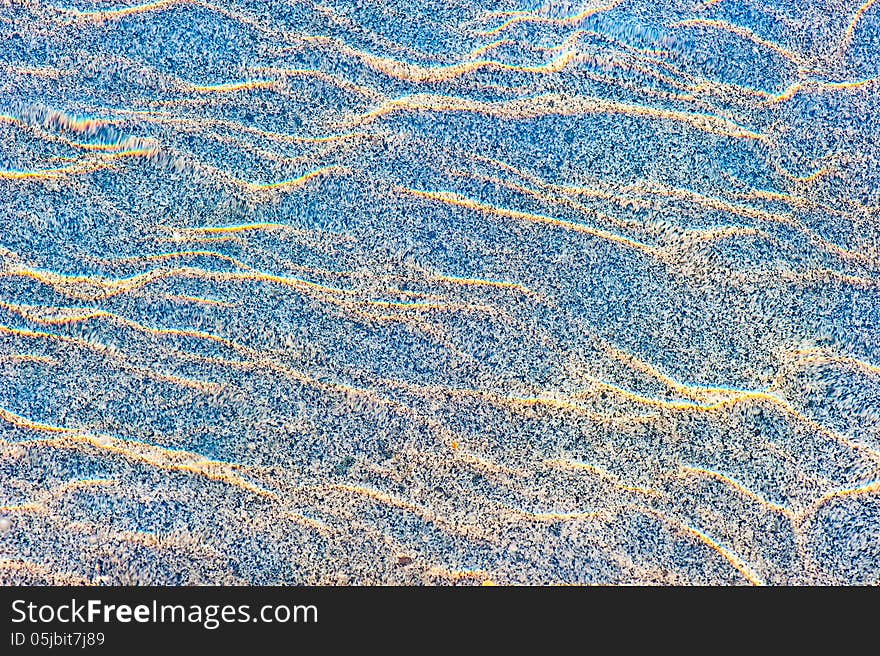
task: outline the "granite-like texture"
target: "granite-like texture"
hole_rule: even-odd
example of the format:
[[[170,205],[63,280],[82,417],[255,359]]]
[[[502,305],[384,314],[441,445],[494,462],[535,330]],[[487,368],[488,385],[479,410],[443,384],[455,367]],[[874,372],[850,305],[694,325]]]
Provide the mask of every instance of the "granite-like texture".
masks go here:
[[[0,6],[0,583],[508,583],[809,584],[878,583],[880,565],[880,1],[635,0],[559,3],[225,1],[171,0],[136,6],[113,0],[13,0]]]

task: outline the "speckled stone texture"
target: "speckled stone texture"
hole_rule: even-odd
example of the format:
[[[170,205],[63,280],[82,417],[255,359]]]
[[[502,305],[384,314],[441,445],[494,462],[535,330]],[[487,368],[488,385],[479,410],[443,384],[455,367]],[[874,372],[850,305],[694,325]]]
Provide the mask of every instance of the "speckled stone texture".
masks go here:
[[[878,0],[614,0],[587,2],[344,1],[166,0],[138,6],[115,0],[4,0],[0,13],[0,583],[175,584],[875,584],[880,578],[880,8]]]

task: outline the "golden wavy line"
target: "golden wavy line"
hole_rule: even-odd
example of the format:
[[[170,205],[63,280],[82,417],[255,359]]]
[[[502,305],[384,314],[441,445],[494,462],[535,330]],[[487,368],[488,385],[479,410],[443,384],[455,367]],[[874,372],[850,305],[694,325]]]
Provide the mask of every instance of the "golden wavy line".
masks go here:
[[[556,52],[573,55],[572,61],[583,61],[604,67],[610,65],[628,70],[640,72],[657,79],[675,88],[690,89],[693,77],[660,57],[668,57],[668,52],[649,49],[638,48],[614,38],[608,34],[580,28],[571,32],[560,44],[553,46],[542,46],[529,43],[528,48],[541,52]],[[640,64],[624,61],[581,54],[578,50],[578,43],[582,36],[588,36],[611,44],[616,48],[634,57]],[[632,90],[665,97],[665,95],[653,89],[636,87],[618,79],[595,75],[580,70],[579,75],[609,83],[620,84]],[[501,39],[474,49],[462,58],[468,62],[485,54],[489,51],[504,45],[519,44],[515,41],[510,39]],[[649,65],[663,69],[688,82],[683,84],[677,79],[664,74]],[[541,67],[531,67],[515,66],[516,70],[540,69]]]
[[[751,92],[764,98],[762,105],[767,106],[781,103],[793,99],[799,92],[820,93],[844,89],[858,89],[867,88],[880,83],[880,78],[876,77],[861,80],[837,82],[832,82],[813,80],[804,80],[793,83],[778,94],[774,94],[755,90]]]
[[[205,558],[218,558],[226,555],[214,546],[205,542],[202,537],[184,530],[178,529],[169,532],[157,533],[135,530],[114,530],[101,523],[82,521],[70,522],[64,521],[63,525],[66,530],[72,532],[78,531],[86,535],[99,537],[98,544],[106,545],[115,541],[120,541],[160,549],[178,548]]]
[[[249,191],[255,192],[266,191],[286,191],[304,186],[311,180],[324,178],[335,174],[340,175],[350,173],[351,169],[347,167],[334,165],[327,165],[306,173],[296,178],[270,183],[255,183],[243,181],[239,181],[243,187]]]
[[[598,413],[563,397],[557,396],[544,396],[520,397],[479,389],[445,387],[441,385],[425,386],[414,383],[378,377],[376,382],[389,387],[400,389],[421,396],[444,395],[455,397],[475,398],[481,401],[520,411],[534,407],[543,406],[571,411],[598,423],[614,423],[622,421],[626,423],[638,422],[648,419],[657,418],[656,414],[622,417]],[[592,379],[596,386],[619,394],[625,398],[639,402],[645,398],[611,384]],[[655,401],[655,405],[671,404],[662,400],[646,399],[649,401]],[[707,408],[708,406],[695,405],[692,407]],[[600,391],[594,390],[592,395],[598,395]],[[453,435],[450,439],[457,441]]]
[[[283,511],[280,516],[301,525],[314,530],[325,536],[331,536],[339,533],[326,524],[322,522],[292,511]]]
[[[97,487],[112,487],[118,485],[118,481],[107,479],[79,479],[67,481],[42,492],[37,499],[27,503],[14,506],[0,506],[0,512],[31,512],[41,514],[49,512],[49,506],[51,502],[56,501],[71,492],[86,488]]]
[[[294,288],[303,293],[316,294],[321,301],[351,310],[361,307],[390,309],[400,311],[420,311],[431,310],[479,312],[497,315],[502,311],[495,307],[483,304],[459,303],[433,300],[429,297],[418,301],[395,301],[349,298],[359,292],[355,290],[337,288],[296,278],[259,272],[229,256],[208,252],[164,254],[144,257],[156,259],[176,257],[195,253],[214,256],[237,264],[246,270],[237,272],[214,272],[192,267],[176,267],[172,269],[157,269],[125,279],[107,279],[84,276],[65,276],[51,272],[37,271],[21,268],[0,272],[0,277],[22,276],[36,279],[71,297],[92,301],[101,300],[137,289],[161,279],[172,277],[192,277],[200,279],[220,281],[254,281],[269,282]],[[75,313],[60,319],[59,323],[94,318],[112,318],[134,328],[165,335],[179,335],[210,339],[231,347],[231,342],[208,334],[171,329],[155,332],[160,329],[150,329],[102,310],[86,312],[82,317]],[[372,319],[395,320],[395,315],[369,315]],[[21,312],[23,308],[10,305],[8,309]],[[410,291],[410,295],[425,296]]]
[[[395,186],[394,191],[401,193],[411,195],[500,217],[550,225],[585,234],[636,250],[666,262],[670,251],[704,242],[724,239],[736,236],[759,235],[769,239],[770,236],[755,228],[736,226],[714,228],[697,232],[693,231],[686,235],[683,243],[673,247],[669,246],[660,247],[644,243],[628,237],[583,224],[538,214],[494,206],[449,191],[425,191]]]
[[[212,341],[231,348],[235,346],[231,341],[207,332],[182,329],[156,328],[149,327],[114,313],[100,309],[88,308],[53,307],[13,304],[0,301],[0,307],[16,314],[30,321],[44,325],[61,325],[89,320],[97,318],[105,318],[143,333],[160,336],[174,336],[189,337]],[[41,314],[39,310],[44,310],[47,314]]]
[[[528,73],[557,73],[563,71],[578,56],[572,51],[564,52],[558,57],[544,64],[536,66],[511,65],[491,60],[469,61],[440,66],[428,67],[374,55],[349,47],[339,40],[331,37],[316,36],[305,39],[327,45],[331,45],[340,53],[357,59],[373,70],[398,80],[415,83],[436,83],[454,80],[471,73],[483,70],[494,71],[516,71]],[[385,97],[374,92],[374,96]]]
[[[536,292],[521,284],[507,281],[500,281],[478,278],[465,278],[438,274],[429,276],[431,280],[438,282],[467,287],[489,287],[499,289],[507,289],[514,290],[529,296],[535,296]]]
[[[156,0],[155,2],[140,4],[114,9],[90,11],[82,11],[75,9],[69,9],[65,11],[71,14],[80,21],[98,23],[114,19],[141,13],[146,13],[168,9],[181,4],[190,4],[190,0]]]
[[[631,229],[641,229],[642,225],[634,221],[628,221],[606,214],[572,199],[566,196],[556,195],[550,190],[538,190],[496,176],[479,174],[471,170],[449,170],[449,175],[492,184],[497,188],[505,188],[553,205],[560,205],[586,214],[618,228]]]
[[[158,150],[158,143],[152,139],[143,139],[136,137],[127,137],[118,143],[104,144],[96,144],[80,142],[61,137],[60,140],[70,146],[84,150],[89,151],[126,152],[141,151],[147,153],[151,153]]]
[[[206,250],[187,250],[134,256],[109,258],[89,258],[95,262],[105,264],[165,261],[190,257],[207,257],[230,263],[239,269],[260,275],[262,272],[234,257],[214,251]],[[253,231],[289,231],[299,235],[302,231],[283,224],[269,223],[254,223],[228,226],[206,226],[195,228],[187,228],[173,229],[179,233],[197,233],[218,234],[237,233]],[[358,276],[354,273],[329,270],[297,264],[278,258],[274,258],[285,266],[313,275],[341,279],[348,279]],[[359,292],[356,290],[311,283],[320,287],[323,291],[343,295],[353,295]],[[419,298],[431,298],[431,296],[417,292],[395,290],[401,295]],[[394,276],[375,276],[379,279],[386,280]],[[190,238],[181,236],[177,240],[184,241]],[[275,254],[267,251],[266,256]]]
[[[628,367],[651,377],[679,395],[697,401],[716,400],[730,394],[730,389],[702,386],[690,386],[675,380],[662,372],[654,365],[601,339],[600,344],[602,349],[614,359],[623,363]]]
[[[317,379],[305,373],[280,364],[267,355],[257,350],[238,345],[237,349],[244,355],[255,359],[247,361],[241,361],[209,356],[187,352],[172,352],[179,358],[245,371],[264,370],[279,374],[306,386],[326,392],[343,395],[347,398],[351,397],[367,399],[379,405],[396,409],[411,417],[415,414],[412,408],[400,402],[385,398],[373,390],[356,387],[339,382],[328,382]],[[436,425],[428,419],[426,423]]]
[[[848,25],[838,49],[839,57],[847,49],[851,46],[855,33],[856,27],[866,12],[872,8],[877,2],[877,0],[867,0],[857,9]]]
[[[783,203],[791,207],[803,208],[812,206],[810,199],[782,192],[770,191],[759,189],[748,189],[750,190],[739,192],[731,192],[732,197],[739,199],[750,200],[752,199]],[[741,181],[729,175],[729,179],[739,182]],[[827,209],[833,213],[833,208],[827,207]]]
[[[745,400],[762,400],[776,398],[765,392],[757,392],[725,390],[717,389],[717,395],[723,398],[706,403],[699,403],[691,401],[670,401],[641,395],[609,382],[591,379],[596,386],[607,391],[611,391],[627,400],[639,405],[666,410],[704,412],[712,412]],[[573,409],[583,408],[567,399],[553,396],[539,396],[535,397],[505,397],[514,402],[519,402],[525,405],[550,405]]]
[[[415,384],[384,379],[379,382],[392,387],[400,388],[421,396],[442,394],[454,397],[476,398],[481,401],[520,411],[537,406],[543,406],[575,412],[597,423],[613,423],[621,418],[595,412],[574,403],[551,397],[517,397],[485,390],[462,388],[453,388],[436,385],[429,387],[425,387]],[[627,423],[649,418],[647,416],[636,416],[623,419]]]
[[[763,38],[750,29],[721,20],[715,20],[695,18],[671,23],[670,28],[697,26],[716,29],[734,34],[755,44],[770,50],[796,65],[800,68],[806,64],[806,59],[801,55],[786,49],[779,45]]]
[[[189,153],[183,153],[167,147],[163,152],[170,153],[178,153],[175,166],[190,167],[201,174],[214,178],[224,183],[232,185],[249,194],[265,195],[271,198],[271,194],[275,192],[286,192],[302,188],[312,181],[321,179],[335,175],[345,175],[353,173],[350,167],[335,164],[325,165],[294,178],[290,179],[267,183],[252,182],[238,177],[230,172],[200,161]]]
[[[530,119],[548,116],[570,116],[596,114],[624,115],[642,118],[668,120],[684,123],[704,132],[725,137],[765,141],[767,137],[717,116],[662,109],[586,96],[573,96],[556,93],[548,93],[533,97],[493,102],[482,102],[457,97],[432,94],[416,94],[388,101],[376,109],[353,120],[354,124],[368,124],[384,116],[400,112],[471,112],[509,119]]]
[[[10,65],[6,65],[4,68],[8,75],[24,75],[56,80],[63,76],[69,75],[73,72],[71,70],[48,66],[31,66],[33,67]]]
[[[480,580],[482,585],[494,585],[491,580],[491,573],[481,570],[453,570],[440,566],[432,566],[426,572],[427,575],[447,580],[455,581],[474,580]]]
[[[238,474],[236,465],[220,461],[212,460],[194,452],[170,449],[133,440],[126,440],[104,434],[96,435],[76,430],[67,430],[63,435],[50,439],[40,439],[17,443],[32,446],[43,446],[53,448],[66,448],[78,450],[85,448],[94,448],[104,452],[115,454],[165,470],[191,473],[208,479],[225,483],[262,497],[278,501],[278,496],[272,491],[259,487]]]
[[[320,180],[337,175],[342,176],[350,174],[353,170],[349,167],[329,164],[305,173],[298,177],[287,180],[280,180],[276,182],[251,182],[237,178],[233,176],[228,176],[235,184],[252,193],[283,191],[288,191],[304,187],[313,180]]]
[[[864,263],[872,263],[877,260],[859,252],[846,249],[822,237],[789,215],[769,212],[760,209],[728,202],[724,200],[689,190],[668,187],[658,183],[644,183],[630,188],[641,190],[646,194],[672,198],[689,202],[713,209],[764,222],[781,224],[792,228],[804,235],[826,252],[850,261],[854,260]],[[809,183],[830,172],[824,168],[805,178],[791,178],[800,182]]]
[[[28,502],[16,505],[0,506],[0,511],[8,513],[29,514],[39,515],[45,513],[46,509],[39,503],[35,501],[31,502]]]
[[[121,354],[105,345],[81,339],[46,332],[18,329],[0,325],[0,334],[4,334],[35,339],[47,339],[75,345],[98,354],[115,363],[127,372],[161,382],[169,383],[207,393],[215,394],[221,390],[223,386],[217,383],[198,380],[162,373],[149,368],[136,365],[132,363]]]
[[[171,233],[170,237],[156,237],[164,241],[183,242],[188,240],[201,241],[212,239],[220,240],[226,235],[231,235],[253,231],[282,232],[290,233],[304,239],[309,239],[319,243],[335,242],[340,243],[353,243],[357,240],[350,235],[330,232],[319,229],[313,229],[297,228],[287,224],[272,222],[255,222],[249,223],[218,226],[210,225],[194,227],[185,227],[157,226],[157,228]],[[312,271],[312,268],[296,265],[298,269]],[[101,260],[95,259],[95,261],[108,262],[117,260]],[[138,258],[132,256],[132,261]],[[328,274],[333,272],[323,271]]]
[[[184,295],[164,294],[161,296],[167,300],[185,303],[193,303],[203,305],[207,305],[229,309],[235,308],[239,306],[239,304],[207,298]]]
[[[824,495],[812,503],[809,507],[799,514],[799,520],[802,522],[815,514],[825,505],[837,499],[862,496],[876,494],[880,494],[880,481],[873,481],[857,487],[835,490]]]
[[[465,450],[465,446],[456,439],[449,445],[454,454],[454,463],[461,463],[473,470],[496,477],[501,476],[505,477],[526,478],[533,476],[531,472],[524,469],[519,469],[500,464],[487,457]],[[427,464],[430,467],[437,467],[437,462]],[[448,462],[445,455],[441,457],[444,464]],[[450,439],[455,435],[449,435]]]
[[[541,297],[536,292],[519,283],[478,278],[466,278],[439,274],[417,267],[418,272],[423,275],[426,281],[465,287],[484,287],[516,291],[530,297]],[[117,263],[161,261],[190,256],[214,257],[230,263],[241,269],[258,273],[258,271],[236,258],[215,251],[199,250],[190,250],[139,256],[108,258],[90,258],[95,262],[104,264],[109,263]],[[283,224],[265,222],[238,225],[169,229],[183,234],[168,240],[187,241],[192,238],[186,235],[204,233],[210,235],[216,235],[244,233],[252,231],[287,231],[299,234],[304,231]],[[353,273],[326,270],[285,262],[285,265],[310,274],[342,278],[352,277]],[[164,297],[177,300],[184,300],[236,308],[236,304],[201,298],[166,294]],[[431,298],[431,295],[397,289],[395,293],[422,298]],[[341,288],[327,287],[328,291],[339,294],[352,294],[356,291]],[[378,276],[379,279],[392,279],[409,280],[401,275]],[[379,300],[370,304],[385,304]]]
[[[734,479],[722,473],[707,469],[681,465],[680,468],[680,473],[686,476],[694,476],[702,478],[708,478],[720,482],[775,513],[780,514],[790,519],[795,518],[795,512],[788,508],[771,502]]]
[[[770,391],[755,391],[719,390],[728,396],[706,404],[678,401],[669,401],[643,396],[607,382],[596,381],[599,387],[610,390],[639,405],[677,412],[713,413],[738,404],[748,402],[766,402],[779,409],[786,415],[795,419],[804,426],[834,442],[841,444],[875,465],[880,465],[880,453],[863,444],[858,443],[824,426],[796,410],[786,401]],[[544,396],[520,397],[479,390],[448,389],[437,388],[447,394],[472,396],[507,407],[522,408],[544,406],[573,411],[598,422],[615,421],[614,417],[596,413],[564,397],[557,396]],[[656,415],[625,417],[626,422],[655,419]]]
[[[618,228],[634,230],[644,230],[645,225],[634,220],[626,220],[607,214],[573,199],[563,193],[565,188],[557,185],[553,185],[509,166],[509,168],[520,177],[539,188],[533,188],[492,175],[483,175],[470,170],[449,170],[450,175],[489,183],[497,187],[505,188],[553,205],[561,205],[588,215]],[[477,155],[465,153],[465,156],[475,161],[497,164],[501,168],[508,171],[508,166],[499,161]],[[613,194],[607,193],[608,200],[614,200]]]
[[[16,171],[4,170],[0,171],[0,179],[15,180],[28,180],[33,179],[42,180],[62,178],[72,175],[90,173],[115,166],[118,160],[135,157],[152,157],[159,151],[154,147],[137,148],[107,153],[95,158],[84,158],[73,165],[48,169],[29,171]]]
[[[200,236],[193,234],[172,234],[168,236],[159,236],[155,237],[156,241],[168,242],[177,244],[181,243],[186,244],[202,244],[233,243],[242,246],[247,246],[248,242],[243,238],[233,234],[207,235]]]
[[[381,101],[387,99],[384,95],[378,91],[369,87],[357,84],[333,74],[324,71],[311,69],[302,69],[271,67],[256,67],[249,70],[258,73],[265,73],[283,78],[290,77],[307,77],[316,79],[333,85],[344,90],[352,92],[370,99],[374,101]]]
[[[17,427],[37,431],[67,434],[76,433],[75,429],[51,425],[33,421],[25,417],[18,415],[0,407],[0,418]]]
[[[480,202],[452,192],[442,191],[425,191],[401,187],[394,187],[397,192],[472,210],[499,217],[555,226],[582,233],[631,248],[652,255],[657,255],[660,251],[655,247],[612,233],[585,225],[547,216],[498,207]]]
[[[834,168],[828,166],[824,166],[812,173],[802,176],[800,176],[793,174],[777,164],[778,163],[773,162],[774,169],[784,177],[796,183],[809,184],[814,182],[835,172]]]
[[[771,212],[731,202],[687,189],[676,188],[658,183],[642,182],[617,188],[598,188],[553,184],[499,160],[473,154],[472,159],[490,164],[512,173],[541,189],[562,195],[585,196],[613,202],[625,208],[638,201],[647,201],[647,197],[655,196],[671,198],[763,222],[781,224],[796,230],[807,237],[824,251],[842,258],[867,263],[875,263],[877,258],[842,247],[829,241],[813,231],[790,215]],[[786,194],[775,194],[755,190],[752,194],[782,201],[795,206],[802,205],[805,200]],[[575,209],[585,210],[601,218],[622,226],[632,227],[629,222],[624,222],[577,203]],[[512,185],[518,190],[548,202],[554,202],[553,198],[538,191],[517,185]],[[809,182],[827,173],[828,169],[823,169],[805,178],[796,178],[786,173],[787,177],[802,182]]]
[[[751,585],[763,586],[764,582],[746,561],[706,534],[685,523],[666,515],[662,512],[645,507],[632,507],[637,512],[642,512],[655,517],[681,534],[691,536],[717,553],[748,581]]]
[[[442,517],[418,504],[381,491],[361,486],[341,484],[329,484],[320,487],[367,498],[383,505],[389,506],[410,512],[430,523],[436,524],[445,529],[465,537],[474,538],[485,541],[492,541],[489,535],[479,525],[457,523]]]
[[[187,89],[193,92],[206,94],[219,93],[227,93],[245,90],[270,89],[274,89],[278,88],[278,82],[274,80],[252,80],[248,81],[221,83],[210,85],[204,85],[188,84]]]
[[[141,288],[155,281],[176,276],[198,278],[209,280],[253,280],[276,283],[302,290],[316,290],[332,293],[344,293],[343,290],[291,277],[285,277],[262,273],[252,270],[237,272],[214,272],[192,267],[177,267],[170,269],[156,269],[124,279],[58,274],[54,272],[29,269],[21,267],[0,271],[0,277],[22,277],[29,278],[50,286],[57,291],[71,298],[92,302],[106,299]],[[218,257],[229,257],[218,254]]]
[[[249,266],[237,258],[219,252],[207,250],[188,250],[163,253],[107,258],[89,258],[93,261],[103,264],[161,262],[177,259],[193,257],[205,257],[222,261],[241,269],[252,270]],[[195,231],[208,233],[221,232],[233,232],[242,229],[254,229],[275,228],[277,224],[249,224],[244,226],[189,228],[175,229],[175,232],[182,232]]]
[[[465,57],[465,59],[469,59],[485,55],[490,51],[508,45],[515,45],[516,41],[509,39],[500,39],[478,47],[468,53]]]

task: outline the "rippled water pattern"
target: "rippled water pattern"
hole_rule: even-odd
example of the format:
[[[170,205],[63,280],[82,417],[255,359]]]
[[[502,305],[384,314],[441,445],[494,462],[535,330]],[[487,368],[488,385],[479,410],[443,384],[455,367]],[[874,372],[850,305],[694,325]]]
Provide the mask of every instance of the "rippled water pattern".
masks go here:
[[[760,584],[877,583],[880,571],[880,1],[622,0],[562,3],[219,1],[167,0],[136,6],[113,0],[5,0],[0,5],[0,575],[2,583],[367,583],[545,583]]]

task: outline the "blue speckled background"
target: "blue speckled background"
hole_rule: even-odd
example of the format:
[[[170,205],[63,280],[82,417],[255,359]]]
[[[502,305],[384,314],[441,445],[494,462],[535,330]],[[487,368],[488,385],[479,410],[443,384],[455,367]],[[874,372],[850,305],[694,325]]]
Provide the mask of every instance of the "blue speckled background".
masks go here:
[[[0,582],[8,584],[427,583],[869,584],[880,580],[880,3],[636,0],[555,3],[226,1],[171,0],[138,6],[110,0],[14,0],[0,4]]]

